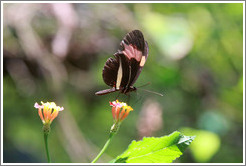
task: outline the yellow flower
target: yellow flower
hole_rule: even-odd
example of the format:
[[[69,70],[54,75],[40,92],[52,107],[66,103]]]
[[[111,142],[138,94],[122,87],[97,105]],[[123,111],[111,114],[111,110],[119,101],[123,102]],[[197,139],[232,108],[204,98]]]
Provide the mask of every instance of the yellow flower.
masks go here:
[[[119,102],[117,99],[116,101],[110,102],[110,106],[112,106],[112,114],[113,118],[116,122],[120,122],[125,119],[128,115],[130,111],[133,111],[132,107],[127,105],[127,104],[123,102]]]
[[[45,124],[51,124],[54,119],[58,116],[59,111],[65,110],[64,109],[63,107],[55,106],[57,105],[53,102],[48,102],[44,103],[41,101],[42,106],[37,103],[34,104],[34,107],[38,109],[38,113],[44,125]]]

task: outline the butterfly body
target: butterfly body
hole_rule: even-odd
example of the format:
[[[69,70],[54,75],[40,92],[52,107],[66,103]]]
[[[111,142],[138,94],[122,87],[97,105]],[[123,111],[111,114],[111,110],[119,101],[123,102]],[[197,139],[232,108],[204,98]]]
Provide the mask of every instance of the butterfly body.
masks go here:
[[[103,69],[103,79],[106,84],[112,87],[111,89],[101,90],[103,91],[96,92],[96,95],[102,95],[117,91],[119,91],[124,94],[128,94],[129,92],[136,91],[137,88],[133,86],[142,70],[143,67],[147,59],[148,55],[148,45],[146,41],[144,39],[142,32],[138,30],[134,30],[134,31],[128,33],[121,42],[120,47],[120,49],[114,54],[114,58],[110,58],[107,60]]]

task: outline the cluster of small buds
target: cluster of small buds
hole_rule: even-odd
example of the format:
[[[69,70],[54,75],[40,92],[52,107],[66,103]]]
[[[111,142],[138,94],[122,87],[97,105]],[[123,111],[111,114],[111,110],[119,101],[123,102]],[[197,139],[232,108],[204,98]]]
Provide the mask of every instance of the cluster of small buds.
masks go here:
[[[37,103],[35,103],[34,107],[38,109],[38,113],[44,125],[45,124],[51,124],[54,119],[58,116],[59,111],[65,110],[64,109],[63,107],[55,106],[57,105],[53,102],[47,102],[45,103],[41,101],[42,106]]]
[[[124,120],[128,115],[130,111],[133,111],[132,107],[127,105],[127,104],[123,102],[119,102],[117,99],[116,101],[110,102],[110,106],[112,106],[112,114],[113,118],[116,122],[120,122]]]
[[[112,106],[112,115],[115,122],[111,128],[111,132],[115,132],[117,131],[120,124],[120,122],[122,122],[128,115],[130,111],[133,111],[132,107],[127,105],[127,104],[123,102],[119,102],[117,99],[116,101],[110,102],[110,106]]]
[[[50,129],[50,125],[52,122],[58,115],[60,111],[64,110],[64,108],[63,107],[55,106],[57,105],[53,102],[47,102],[45,103],[41,101],[42,106],[37,103],[34,104],[34,107],[38,109],[38,113],[43,123],[43,130],[45,133],[49,133]]]

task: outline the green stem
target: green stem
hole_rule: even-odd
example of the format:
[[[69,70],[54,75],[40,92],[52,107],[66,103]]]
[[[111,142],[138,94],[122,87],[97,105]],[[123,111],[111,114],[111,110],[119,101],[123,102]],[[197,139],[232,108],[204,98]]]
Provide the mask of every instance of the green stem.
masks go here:
[[[49,152],[48,145],[48,133],[44,133],[44,137],[45,145],[46,152],[48,163],[51,163]]]
[[[110,134],[109,138],[100,152],[96,157],[91,163],[95,163],[101,156],[105,151],[110,143],[113,137],[113,135],[116,133],[110,133]]]

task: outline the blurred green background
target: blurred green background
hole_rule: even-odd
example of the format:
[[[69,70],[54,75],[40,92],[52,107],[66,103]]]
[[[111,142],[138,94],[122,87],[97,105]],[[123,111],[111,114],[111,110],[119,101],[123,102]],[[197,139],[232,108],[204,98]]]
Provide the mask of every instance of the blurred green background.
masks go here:
[[[180,158],[174,161],[178,163],[206,162],[211,163],[238,163],[243,162],[243,3],[237,3],[199,3],[129,4],[37,4],[13,4],[3,3],[3,162],[9,163],[36,162],[46,162],[42,128],[42,123],[34,106],[35,102],[52,101],[65,108],[52,123],[52,131],[49,138],[49,144],[52,162],[90,162],[96,155],[107,139],[110,128],[113,123],[109,101],[115,100],[118,93],[101,96],[94,96],[96,91],[109,88],[102,80],[102,70],[106,60],[116,52],[125,34],[135,29],[141,30],[149,44],[149,56],[141,74],[135,85],[137,87],[150,82],[151,84],[131,93],[129,104],[135,109],[124,121],[119,131],[109,148],[98,162],[107,162],[123,152],[133,139],[138,140],[145,136],[153,136],[157,137],[167,135],[176,130],[180,131],[187,135],[197,135],[196,139]],[[163,97],[140,90],[145,89],[163,93]],[[126,101],[127,97],[120,95],[120,100]]]

